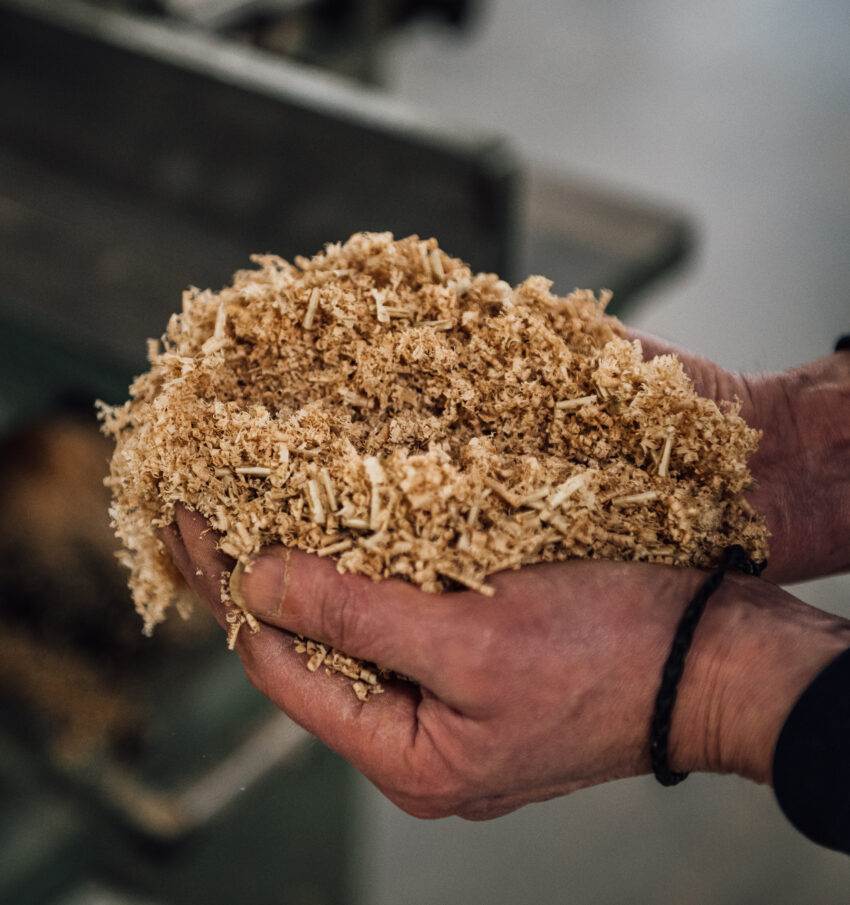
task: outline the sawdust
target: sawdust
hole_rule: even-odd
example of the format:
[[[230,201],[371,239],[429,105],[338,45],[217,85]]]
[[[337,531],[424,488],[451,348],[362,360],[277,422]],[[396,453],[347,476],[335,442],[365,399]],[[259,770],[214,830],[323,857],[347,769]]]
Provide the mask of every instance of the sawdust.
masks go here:
[[[221,535],[221,550],[244,565],[270,542],[336,558],[340,571],[403,578],[432,593],[460,586],[490,595],[489,574],[532,563],[586,557],[712,567],[726,544],[739,543],[756,559],[766,556],[765,524],[741,497],[752,482],[746,463],[759,438],[738,415],[738,406],[699,398],[675,357],[663,356],[644,362],[639,344],[627,341],[620,322],[604,314],[607,296],[579,290],[562,299],[550,293],[550,282],[538,275],[513,288],[493,274],[475,274],[431,240],[364,233],[293,263],[265,254],[220,292],[187,290],[161,341],[149,344],[150,370],[135,381],[127,404],[101,407],[104,431],[117,442],[108,483],[114,495],[111,512],[136,605],[149,632],[174,604],[185,610],[188,596],[156,535],[180,502],[201,513]],[[358,695],[381,685],[361,681]],[[313,662],[319,649],[300,643]],[[339,652],[324,651],[323,665]]]

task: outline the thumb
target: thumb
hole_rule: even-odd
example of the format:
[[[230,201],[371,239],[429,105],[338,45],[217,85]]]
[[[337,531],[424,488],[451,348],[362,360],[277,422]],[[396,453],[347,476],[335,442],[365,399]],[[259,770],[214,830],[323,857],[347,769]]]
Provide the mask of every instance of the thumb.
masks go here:
[[[364,576],[338,573],[334,562],[290,548],[277,546],[268,548],[245,571],[240,582],[245,608],[259,620],[331,646],[349,655],[378,664],[433,688],[443,673],[443,660],[454,639],[457,614],[467,593],[428,594],[400,580],[391,579],[375,582]]]

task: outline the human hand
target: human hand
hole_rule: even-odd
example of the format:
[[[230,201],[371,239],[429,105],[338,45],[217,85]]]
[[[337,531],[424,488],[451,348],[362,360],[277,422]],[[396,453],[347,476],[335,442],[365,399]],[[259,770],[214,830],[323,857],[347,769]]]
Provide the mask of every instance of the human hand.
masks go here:
[[[694,570],[634,563],[583,561],[540,565],[492,576],[493,598],[469,592],[430,595],[396,579],[375,583],[359,575],[340,575],[329,560],[273,546],[241,578],[246,608],[264,622],[258,632],[240,631],[236,645],[250,680],[290,716],[349,760],[396,804],[418,817],[457,815],[480,820],[604,781],[649,772],[648,729],[660,674],[680,613],[705,575]],[[731,575],[712,599],[696,634],[679,692],[669,741],[672,769],[731,771],[767,782],[773,749],[784,719],[799,694],[824,664],[850,643],[847,623],[807,607],[767,582]],[[217,550],[217,538],[200,516],[182,509],[162,538],[182,574],[224,626],[227,608],[220,602],[221,581],[233,562]],[[416,681],[389,681],[386,692],[361,704],[345,681],[306,671],[304,658],[293,650],[292,633],[301,634],[389,668]]]
[[[850,354],[843,351],[801,367],[775,374],[745,375],[725,370],[707,360],[677,349],[662,340],[636,331],[629,331],[630,337],[641,341],[645,357],[675,352],[699,394],[717,401],[738,399],[742,402],[741,414],[748,424],[764,432],[760,444],[749,465],[758,486],[746,496],[753,507],[764,516],[771,533],[769,563],[764,576],[776,582],[792,582],[850,570]]]

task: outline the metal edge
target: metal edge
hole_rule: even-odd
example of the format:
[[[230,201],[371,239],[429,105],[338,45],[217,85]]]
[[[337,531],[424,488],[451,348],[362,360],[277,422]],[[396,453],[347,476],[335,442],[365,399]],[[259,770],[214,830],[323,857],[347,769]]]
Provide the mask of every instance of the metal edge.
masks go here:
[[[390,96],[381,90],[353,84],[340,76],[292,62],[260,49],[241,47],[226,39],[183,23],[166,26],[155,19],[90,5],[80,0],[0,0],[0,7],[85,36],[92,36],[128,51],[143,54],[167,64],[192,71],[225,84],[234,85],[290,103],[304,105],[336,119],[393,133],[401,131],[419,144],[438,150],[488,156],[498,149],[501,156],[515,168],[517,164],[507,141],[501,137],[441,121],[436,116]]]
[[[96,771],[69,770],[69,777],[82,783],[92,791],[103,805],[113,811],[118,811],[135,830],[154,838],[168,840],[182,836],[225,811],[239,796],[244,789],[253,785],[278,766],[295,761],[305,750],[313,737],[283,714],[275,714],[225,758],[182,790],[168,791],[146,785],[128,771],[115,764],[99,765]]]

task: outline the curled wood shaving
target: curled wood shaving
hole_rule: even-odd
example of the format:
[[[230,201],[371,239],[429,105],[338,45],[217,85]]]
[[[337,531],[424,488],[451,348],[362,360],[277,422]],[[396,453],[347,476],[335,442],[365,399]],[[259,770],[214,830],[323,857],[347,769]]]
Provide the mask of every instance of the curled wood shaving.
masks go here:
[[[257,632],[259,628],[259,622],[246,608],[241,586],[242,578],[246,568],[244,563],[240,561],[235,565],[227,580],[227,586],[222,588],[222,599],[230,604],[226,617],[228,625],[227,647],[232,650],[235,648],[239,632],[243,625],[247,625],[252,632]]]
[[[373,577],[401,577],[432,593],[463,586],[489,594],[488,574],[528,563],[592,556],[712,567],[724,546],[738,542],[757,560],[767,555],[765,523],[741,498],[751,481],[746,462],[759,438],[738,416],[738,407],[699,398],[674,356],[643,360],[640,348],[603,309],[608,297],[583,290],[556,297],[542,276],[512,287],[493,274],[477,274],[438,248],[435,239],[395,239],[388,233],[362,233],[293,262],[261,254],[222,291],[189,289],[160,343],[149,344],[150,370],[135,380],[125,405],[101,407],[104,431],[117,443],[111,466],[112,514],[137,607],[149,631],[184,594],[156,534],[182,503],[204,515],[221,535],[221,549],[244,566],[266,544],[277,542],[336,558],[339,569]],[[232,602],[234,635],[248,619],[231,587],[225,594]],[[326,650],[321,666],[335,672],[333,656]]]

